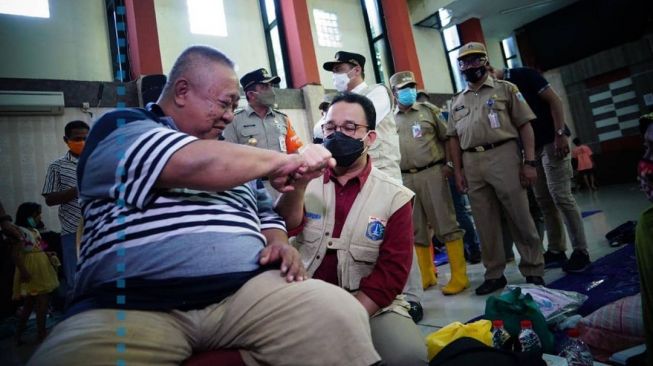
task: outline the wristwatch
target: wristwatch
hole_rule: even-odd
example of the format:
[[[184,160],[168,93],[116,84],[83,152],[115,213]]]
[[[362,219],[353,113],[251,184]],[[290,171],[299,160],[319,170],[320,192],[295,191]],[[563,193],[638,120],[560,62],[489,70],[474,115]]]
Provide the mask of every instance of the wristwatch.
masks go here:
[[[454,166],[453,161],[447,161],[446,163],[446,167],[447,166],[452,169],[454,168]]]
[[[565,128],[560,128],[555,131],[555,132],[557,136],[561,136],[565,135]]]
[[[528,165],[535,168],[536,166],[537,168],[537,160],[524,160],[524,164],[527,165]]]

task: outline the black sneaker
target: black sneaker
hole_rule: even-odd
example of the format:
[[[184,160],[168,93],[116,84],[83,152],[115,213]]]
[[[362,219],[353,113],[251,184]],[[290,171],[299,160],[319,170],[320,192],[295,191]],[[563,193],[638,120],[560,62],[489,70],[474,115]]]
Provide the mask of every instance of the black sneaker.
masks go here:
[[[553,268],[560,267],[567,261],[567,257],[565,253],[561,252],[555,253],[547,250],[544,254],[545,268]]]
[[[563,271],[567,272],[576,273],[582,272],[586,270],[591,264],[590,258],[588,254],[582,251],[574,250],[569,260],[564,263],[562,267]]]
[[[503,274],[500,278],[496,279],[487,279],[474,291],[478,295],[485,295],[493,292],[497,290],[501,289],[507,285],[507,281]]]
[[[409,314],[415,323],[418,323],[423,317],[423,309],[420,303],[412,301],[408,301],[408,302],[410,306]]]
[[[545,283],[542,277],[540,276],[526,276],[526,283],[538,285],[543,286],[545,286]]]

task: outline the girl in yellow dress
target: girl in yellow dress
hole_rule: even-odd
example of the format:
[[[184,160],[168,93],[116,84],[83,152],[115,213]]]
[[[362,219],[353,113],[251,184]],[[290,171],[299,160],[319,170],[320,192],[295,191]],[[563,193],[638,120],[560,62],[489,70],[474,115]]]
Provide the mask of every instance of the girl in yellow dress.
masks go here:
[[[13,242],[13,256],[16,266],[13,288],[13,300],[24,299],[24,304],[16,332],[16,339],[18,343],[22,343],[21,336],[25,329],[27,321],[33,310],[36,312],[36,319],[39,342],[46,337],[46,317],[49,301],[49,294],[59,286],[55,265],[59,262],[53,252],[43,252],[47,245],[41,238],[39,232],[36,228],[41,221],[41,206],[36,203],[27,202],[20,205],[17,211],[15,223],[21,231],[22,240]]]

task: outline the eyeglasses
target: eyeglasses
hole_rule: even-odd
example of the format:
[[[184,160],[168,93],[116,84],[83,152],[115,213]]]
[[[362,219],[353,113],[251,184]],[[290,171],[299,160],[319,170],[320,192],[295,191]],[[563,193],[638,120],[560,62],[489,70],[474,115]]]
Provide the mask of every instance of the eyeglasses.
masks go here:
[[[326,123],[322,126],[323,131],[325,135],[329,135],[339,130],[345,134],[350,136],[354,135],[358,128],[370,128],[366,125],[358,124],[351,122],[346,123],[341,126],[338,126],[334,123],[330,122]]]
[[[467,59],[462,59],[458,60],[458,65],[460,70],[463,71],[469,68],[476,68],[482,66],[487,62],[487,58],[485,57],[475,57],[477,58]]]

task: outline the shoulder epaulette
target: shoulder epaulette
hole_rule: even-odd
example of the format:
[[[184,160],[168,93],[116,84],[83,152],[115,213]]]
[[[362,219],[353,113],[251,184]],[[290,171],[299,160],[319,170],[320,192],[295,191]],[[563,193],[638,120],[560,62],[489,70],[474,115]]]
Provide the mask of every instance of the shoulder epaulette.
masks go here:
[[[288,117],[287,114],[277,109],[273,108],[271,109],[276,113],[280,114],[286,117]]]

